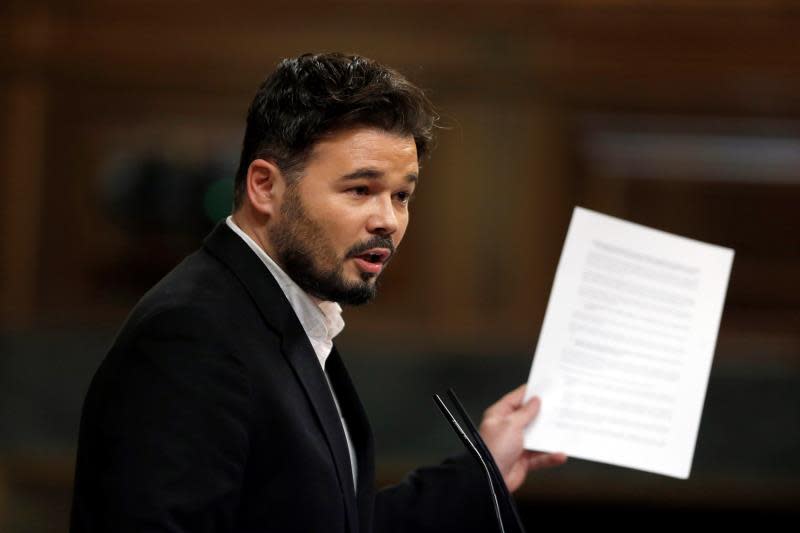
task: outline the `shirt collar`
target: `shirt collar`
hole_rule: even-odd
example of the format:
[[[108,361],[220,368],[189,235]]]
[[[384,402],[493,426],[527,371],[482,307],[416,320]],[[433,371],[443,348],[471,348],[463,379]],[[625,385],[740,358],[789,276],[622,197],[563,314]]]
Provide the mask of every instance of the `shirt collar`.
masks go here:
[[[299,320],[314,349],[318,359],[323,368],[333,346],[332,339],[343,330],[345,324],[342,315],[342,308],[337,302],[323,301],[318,304],[287,275],[273,259],[269,257],[265,250],[233,222],[232,216],[228,216],[225,221],[229,228],[237,234],[254,252],[262,261],[275,279],[286,297]]]

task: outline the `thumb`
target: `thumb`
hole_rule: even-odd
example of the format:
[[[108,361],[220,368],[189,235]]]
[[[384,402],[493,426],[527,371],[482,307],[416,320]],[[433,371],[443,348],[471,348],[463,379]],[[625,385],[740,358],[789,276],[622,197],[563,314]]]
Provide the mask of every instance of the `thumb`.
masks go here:
[[[515,411],[513,415],[517,423],[521,426],[526,426],[536,417],[540,410],[541,400],[538,396],[533,396],[530,400]]]

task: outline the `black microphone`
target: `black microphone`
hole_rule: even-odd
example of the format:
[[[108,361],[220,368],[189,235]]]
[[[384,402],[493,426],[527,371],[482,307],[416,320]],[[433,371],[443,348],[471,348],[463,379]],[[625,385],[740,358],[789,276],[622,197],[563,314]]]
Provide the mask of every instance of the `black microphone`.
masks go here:
[[[433,398],[442,414],[449,423],[466,448],[483,468],[488,481],[493,505],[500,533],[510,533],[514,531],[521,533],[525,531],[518,514],[516,507],[499,470],[489,450],[469,416],[452,388],[447,390],[447,396],[464,423],[466,432],[456,419],[439,394],[434,394]],[[502,506],[506,511],[506,517],[510,516],[513,520],[513,524],[504,524]]]

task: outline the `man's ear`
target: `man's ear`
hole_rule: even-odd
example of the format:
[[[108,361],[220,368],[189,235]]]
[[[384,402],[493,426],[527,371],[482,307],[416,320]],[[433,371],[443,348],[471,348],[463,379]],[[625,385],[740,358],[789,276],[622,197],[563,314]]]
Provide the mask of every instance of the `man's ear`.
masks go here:
[[[257,212],[272,217],[277,211],[286,186],[284,178],[279,168],[272,161],[261,159],[254,159],[249,166],[246,178],[245,191],[250,204]]]

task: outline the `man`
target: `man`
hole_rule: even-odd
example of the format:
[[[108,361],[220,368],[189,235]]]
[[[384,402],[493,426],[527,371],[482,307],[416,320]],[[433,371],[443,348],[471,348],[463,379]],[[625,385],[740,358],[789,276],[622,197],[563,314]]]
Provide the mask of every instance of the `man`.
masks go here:
[[[377,279],[399,246],[409,220],[409,202],[418,180],[419,162],[429,148],[435,115],[422,92],[392,70],[360,57],[329,54],[303,56],[282,62],[260,88],[249,110],[240,168],[236,176],[234,214],[215,228],[201,247],[147,293],[131,313],[91,384],[82,415],[71,528],[74,533],[103,531],[238,532],[313,532],[490,531],[496,526],[483,474],[468,456],[412,473],[403,483],[375,494],[372,436],[364,411],[332,340],[344,327],[339,303],[357,305],[374,297]],[[481,429],[511,491],[519,487],[529,469],[563,463],[562,454],[533,454],[522,450],[522,429],[537,413],[538,399],[523,406],[521,387],[487,410]]]

